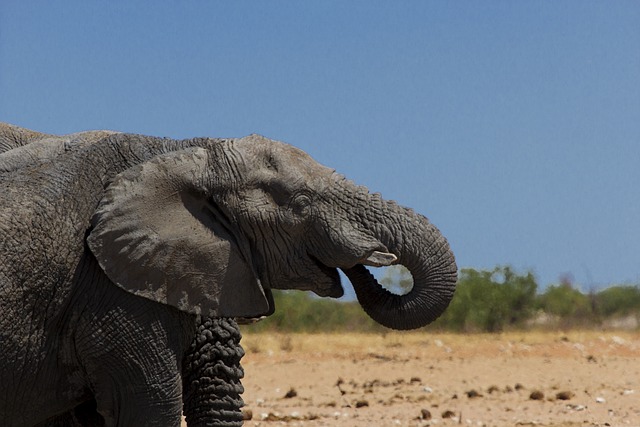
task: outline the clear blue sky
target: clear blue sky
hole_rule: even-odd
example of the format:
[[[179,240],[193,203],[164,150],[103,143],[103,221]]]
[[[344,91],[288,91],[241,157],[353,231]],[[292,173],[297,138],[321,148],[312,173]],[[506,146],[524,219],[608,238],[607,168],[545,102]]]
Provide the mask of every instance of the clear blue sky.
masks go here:
[[[198,136],[239,136],[258,133],[296,145],[353,180],[426,215],[447,235],[461,267],[488,268],[507,263],[519,270],[533,269],[542,287],[557,282],[560,275],[571,274],[583,290],[621,283],[640,283],[640,1],[632,1],[256,1],[52,1],[2,0],[0,7],[0,120],[41,131],[60,134],[90,129],[108,129],[180,138]]]

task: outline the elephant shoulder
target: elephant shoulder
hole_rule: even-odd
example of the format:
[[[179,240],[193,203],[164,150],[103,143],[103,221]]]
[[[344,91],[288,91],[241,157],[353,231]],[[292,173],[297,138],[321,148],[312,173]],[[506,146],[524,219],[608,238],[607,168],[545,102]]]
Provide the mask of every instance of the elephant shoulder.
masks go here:
[[[62,190],[48,184],[51,180],[50,174],[44,174],[39,171],[17,171],[9,177],[0,175],[0,269],[3,273],[1,286],[6,287],[19,287],[36,295],[45,295],[54,291],[55,284],[64,282],[69,276],[75,260],[82,254],[84,237],[90,218],[88,212],[83,219],[71,206],[74,202],[71,196],[73,189]],[[53,286],[50,290],[46,286]]]

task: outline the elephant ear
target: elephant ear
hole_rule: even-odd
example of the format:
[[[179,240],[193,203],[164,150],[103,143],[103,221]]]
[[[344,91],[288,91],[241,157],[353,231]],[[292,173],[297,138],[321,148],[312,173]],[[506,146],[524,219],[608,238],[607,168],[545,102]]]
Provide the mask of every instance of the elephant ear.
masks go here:
[[[255,272],[248,251],[244,249],[226,219],[212,204],[205,186],[209,153],[203,148],[190,148],[157,156],[118,175],[108,187],[92,220],[92,229],[87,239],[88,245],[109,279],[125,290],[148,299],[173,306],[183,311],[215,317],[257,317],[270,312],[269,300]]]

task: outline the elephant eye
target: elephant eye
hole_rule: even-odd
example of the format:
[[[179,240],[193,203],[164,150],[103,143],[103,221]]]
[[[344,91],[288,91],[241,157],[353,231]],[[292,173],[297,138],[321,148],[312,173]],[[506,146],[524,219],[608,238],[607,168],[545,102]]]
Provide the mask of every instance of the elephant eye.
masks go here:
[[[307,194],[301,193],[297,194],[291,199],[290,208],[296,215],[303,216],[308,216],[310,212],[311,208],[312,198]]]

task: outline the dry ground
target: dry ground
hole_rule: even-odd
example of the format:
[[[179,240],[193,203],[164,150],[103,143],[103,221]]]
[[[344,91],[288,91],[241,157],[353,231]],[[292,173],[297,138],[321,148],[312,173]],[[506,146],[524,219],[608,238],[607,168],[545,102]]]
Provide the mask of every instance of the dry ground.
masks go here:
[[[592,332],[534,333],[491,335],[465,335],[418,333],[390,333],[384,336],[352,334],[302,335],[245,334],[243,345],[247,352],[243,361],[246,408],[254,415],[245,426],[455,426],[640,426],[640,332]]]

